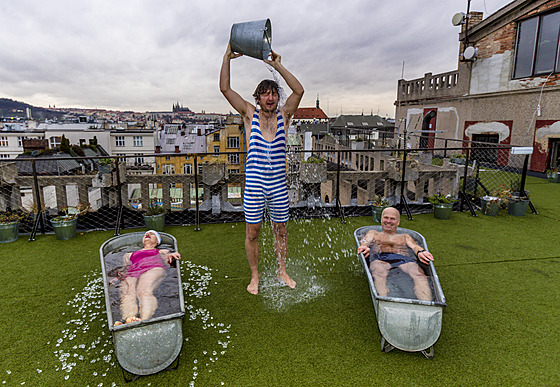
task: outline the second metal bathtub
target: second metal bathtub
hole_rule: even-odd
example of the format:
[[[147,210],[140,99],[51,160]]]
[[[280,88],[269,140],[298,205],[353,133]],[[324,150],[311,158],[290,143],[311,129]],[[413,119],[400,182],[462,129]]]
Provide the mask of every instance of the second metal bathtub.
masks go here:
[[[182,324],[182,319],[185,313],[181,278],[179,264],[167,268],[167,277],[154,293],[158,301],[158,308],[152,319],[115,326],[114,322],[119,320],[120,313],[119,308],[120,298],[118,292],[118,281],[115,274],[122,262],[122,254],[142,248],[142,238],[145,232],[136,232],[120,235],[107,241],[100,247],[100,254],[103,277],[108,324],[108,328],[112,332],[116,358],[122,369],[137,376],[153,374],[168,368],[177,360],[177,364],[183,341]],[[177,240],[172,236],[165,233],[160,233],[162,241],[158,248],[166,248],[172,252],[177,251]]]
[[[367,276],[378,325],[381,336],[381,348],[384,352],[388,352],[394,348],[412,352],[420,351],[428,358],[432,358],[434,353],[433,346],[439,338],[442,327],[442,309],[447,305],[433,262],[428,265],[420,263],[424,273],[428,276],[433,297],[433,301],[424,301],[416,299],[409,289],[393,289],[390,293],[392,297],[383,297],[378,295],[367,260],[361,253],[360,259]],[[417,232],[403,228],[398,228],[397,233],[406,233],[412,236],[415,241],[426,250],[429,251],[425,238]],[[373,230],[382,232],[381,226],[366,226],[357,229],[354,233],[357,245],[360,246],[360,241],[368,231]]]

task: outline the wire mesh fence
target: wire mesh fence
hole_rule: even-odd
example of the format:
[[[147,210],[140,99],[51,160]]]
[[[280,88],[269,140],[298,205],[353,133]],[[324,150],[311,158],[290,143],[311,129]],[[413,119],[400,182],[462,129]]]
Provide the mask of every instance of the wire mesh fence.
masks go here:
[[[134,228],[145,226],[144,215],[155,208],[163,207],[166,225],[198,225],[208,223],[244,221],[243,202],[245,183],[245,152],[204,154],[157,154],[142,156],[94,158],[74,157],[54,154],[49,157],[24,157],[0,162],[0,213],[21,212],[20,233],[53,232],[52,219],[61,216],[77,217],[77,231],[88,230]],[[511,154],[509,145],[463,142],[454,148],[442,140],[434,140],[428,148],[402,149],[360,149],[359,144],[352,149],[325,143],[310,151],[290,149],[287,154],[287,185],[291,218],[339,217],[372,215],[372,205],[393,205],[410,214],[433,211],[428,198],[437,194],[459,199],[456,209],[479,209],[481,197],[497,195],[505,189],[519,191],[524,163],[527,156]]]

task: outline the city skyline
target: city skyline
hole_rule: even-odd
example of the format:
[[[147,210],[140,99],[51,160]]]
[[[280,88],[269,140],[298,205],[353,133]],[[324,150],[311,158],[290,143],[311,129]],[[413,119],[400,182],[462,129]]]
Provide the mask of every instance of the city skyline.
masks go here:
[[[0,96],[42,107],[103,109],[121,111],[167,111],[176,101],[196,112],[229,113],[231,109],[218,90],[218,73],[233,23],[270,18],[272,23],[272,48],[282,56],[282,63],[299,78],[307,91],[300,107],[314,106],[318,94],[323,111],[332,117],[341,114],[375,114],[394,117],[397,82],[404,70],[404,79],[421,78],[425,72],[439,73],[454,70],[457,66],[459,28],[450,24],[453,13],[466,11],[467,1],[433,1],[428,8],[423,3],[410,0],[396,3],[357,1],[342,4],[332,1],[323,2],[319,8],[312,2],[263,3],[251,1],[238,6],[223,1],[181,3],[174,0],[150,4],[133,1],[119,2],[99,1],[83,4],[60,0],[47,3],[28,1],[3,4],[0,16],[0,31],[9,38],[2,42],[3,59],[0,65]],[[272,76],[262,62],[243,56],[232,62],[232,87],[248,100],[257,82]],[[472,0],[471,11],[483,11],[486,17],[510,2],[505,0]]]

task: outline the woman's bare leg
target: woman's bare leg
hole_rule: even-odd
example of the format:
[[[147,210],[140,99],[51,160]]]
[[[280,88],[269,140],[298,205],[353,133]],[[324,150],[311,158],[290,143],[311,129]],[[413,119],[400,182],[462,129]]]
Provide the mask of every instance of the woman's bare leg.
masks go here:
[[[141,320],[146,320],[152,317],[158,305],[156,297],[153,294],[154,290],[158,287],[166,276],[166,272],[164,268],[157,267],[148,271],[141,275],[138,281],[137,288],[136,290],[139,303],[140,317]]]
[[[126,277],[121,283],[120,289],[121,299],[120,310],[121,308],[121,316],[123,321],[128,322],[137,321],[138,308],[137,304],[136,289],[138,279],[134,277]]]

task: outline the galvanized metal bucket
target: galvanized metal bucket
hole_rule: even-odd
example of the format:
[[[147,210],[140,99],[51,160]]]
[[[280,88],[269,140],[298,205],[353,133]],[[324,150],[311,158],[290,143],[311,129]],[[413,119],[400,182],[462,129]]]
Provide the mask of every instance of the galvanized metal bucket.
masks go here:
[[[272,36],[271,23],[269,19],[264,20],[254,21],[233,24],[230,35],[230,39],[231,47],[234,52],[238,53],[262,60],[267,59],[271,53],[271,44]]]

